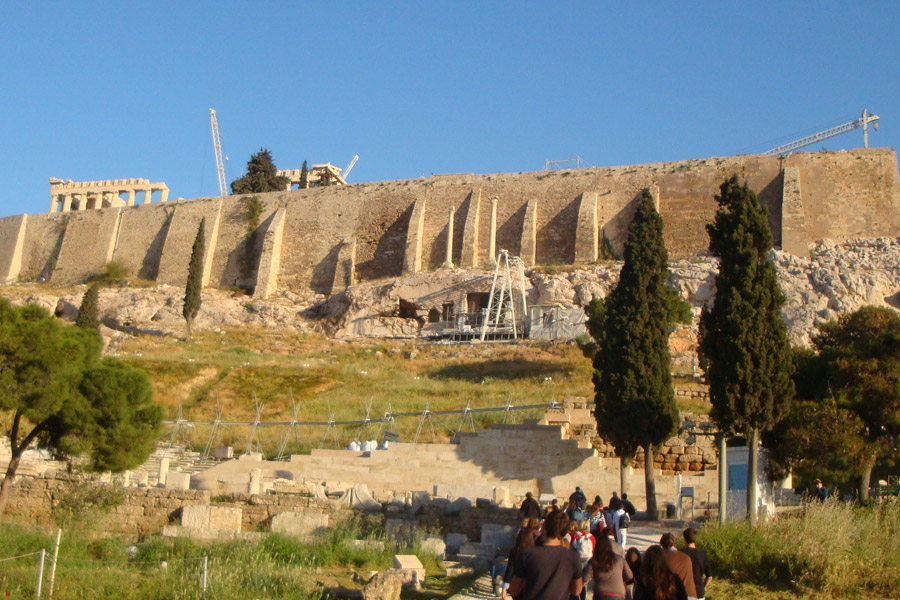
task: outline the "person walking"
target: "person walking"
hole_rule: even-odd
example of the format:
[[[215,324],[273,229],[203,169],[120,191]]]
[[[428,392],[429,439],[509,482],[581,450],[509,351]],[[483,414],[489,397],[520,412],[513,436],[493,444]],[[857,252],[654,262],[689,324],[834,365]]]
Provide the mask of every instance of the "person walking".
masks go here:
[[[623,492],[621,499],[623,508],[629,516],[633,518],[637,512],[635,507],[633,503],[628,499],[628,494]]]
[[[675,547],[675,536],[671,533],[666,533],[661,536],[660,543],[664,551],[664,558],[671,571],[682,581],[689,599],[697,600],[697,596],[696,587],[694,582],[692,561],[690,557]]]
[[[652,545],[647,549],[641,561],[640,574],[634,586],[634,600],[687,600],[687,595],[685,587],[681,579],[668,567],[665,557],[665,551],[658,545]]]
[[[533,498],[533,494],[530,492],[526,492],[526,496],[519,509],[520,514],[524,518],[536,518],[540,517],[540,507],[537,501]]]
[[[614,553],[610,540],[605,536],[598,540],[593,556],[589,564],[593,579],[593,596],[595,600],[624,600],[626,596],[626,585],[633,581],[633,574],[624,558]]]
[[[514,575],[508,590],[510,596],[524,600],[561,600],[570,595],[580,595],[583,584],[581,573],[581,563],[577,553],[563,546],[562,541],[570,521],[563,511],[556,511],[546,517],[543,527],[543,545],[537,546],[523,552],[514,569]]]
[[[698,600],[705,600],[705,592],[712,580],[712,575],[711,564],[706,553],[696,547],[696,543],[698,536],[698,530],[692,527],[687,529],[683,532],[683,536],[686,546],[682,552],[690,557],[692,564],[694,581]]]
[[[630,518],[625,511],[621,501],[616,497],[610,506],[610,510],[613,511],[612,518],[616,539],[620,545],[624,548],[627,543],[627,531],[630,524]]]
[[[510,551],[505,572],[503,578],[503,583],[501,595],[501,600],[507,600],[508,595],[507,593],[514,575],[516,564],[520,560],[523,553],[535,546],[536,536],[532,528],[526,525],[521,528],[517,535],[515,543]],[[517,597],[509,596],[514,600],[520,600],[521,594]],[[530,519],[525,523],[531,523]]]

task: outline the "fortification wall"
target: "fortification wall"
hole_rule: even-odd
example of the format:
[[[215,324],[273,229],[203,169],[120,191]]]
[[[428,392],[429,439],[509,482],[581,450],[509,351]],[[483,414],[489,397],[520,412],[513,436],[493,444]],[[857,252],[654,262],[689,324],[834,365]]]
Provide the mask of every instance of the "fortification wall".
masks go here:
[[[116,207],[103,210],[77,211],[71,212],[59,252],[56,269],[51,278],[54,283],[61,285],[69,285],[81,283],[103,271],[104,267],[112,258],[119,230],[121,208]]]
[[[19,215],[11,217],[0,219],[0,282],[4,283],[16,281],[22,268],[22,257],[24,249],[27,215]]]
[[[170,222],[176,207],[167,203],[155,203],[122,208],[118,236],[115,246],[113,259],[126,267],[131,275],[147,280],[156,280],[158,274],[160,261]]]
[[[42,277],[48,281],[56,268],[56,264],[69,218],[68,212],[43,215],[29,215],[26,227],[21,270],[19,276],[19,281],[39,281]]]
[[[59,282],[79,282],[109,256],[111,211],[122,211],[113,253],[142,277],[173,285],[184,285],[192,244],[200,218],[207,217],[207,261],[205,279],[209,285],[254,287],[262,263],[267,294],[283,289],[331,294],[352,281],[367,281],[438,268],[447,261],[447,243],[452,243],[451,259],[455,266],[478,266],[490,257],[492,235],[496,252],[504,248],[530,264],[573,264],[593,261],[604,236],[619,253],[640,192],[649,187],[665,221],[665,237],[671,258],[689,257],[705,251],[708,245],[705,227],[714,217],[719,184],[732,174],[749,183],[767,209],[774,242],[802,255],[808,242],[827,237],[839,241],[854,237],[900,236],[900,179],[895,152],[886,148],[825,153],[798,153],[786,157],[738,156],[632,166],[492,175],[456,174],[401,181],[378,182],[256,195],[264,207],[254,249],[244,248],[247,233],[246,196],[201,199],[123,209],[112,208],[78,213],[84,220],[60,237],[67,215],[51,214],[28,218],[21,244],[21,280],[36,280],[54,266]],[[0,256],[12,256],[14,222],[0,229]],[[284,210],[279,235],[264,236],[277,210]],[[59,248],[63,248],[63,264],[55,265]],[[455,208],[452,231],[449,225],[451,207]]]
[[[856,237],[896,237],[900,228],[900,188],[896,152],[877,148],[838,152],[794,154],[786,158],[785,166],[798,167],[807,241],[829,238],[840,241]]]

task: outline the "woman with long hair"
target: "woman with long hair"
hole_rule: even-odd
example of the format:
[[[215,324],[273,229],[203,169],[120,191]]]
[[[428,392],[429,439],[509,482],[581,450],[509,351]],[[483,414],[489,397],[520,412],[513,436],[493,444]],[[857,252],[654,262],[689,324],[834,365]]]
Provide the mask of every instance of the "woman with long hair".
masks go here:
[[[633,574],[623,557],[615,553],[609,539],[605,536],[601,536],[597,541],[590,564],[593,575],[593,595],[596,600],[624,600],[626,593],[626,584],[632,582]]]
[[[625,561],[627,565],[631,570],[634,580],[638,580],[640,576],[641,564],[641,555],[639,550],[635,547],[630,547],[625,554]],[[626,586],[626,600],[633,600],[634,596],[634,583]]]
[[[510,551],[503,579],[503,585],[501,595],[502,600],[507,600],[507,590],[514,574],[516,562],[523,552],[535,546],[535,541],[540,530],[540,524],[538,520],[534,518],[527,518],[523,523],[517,535],[514,545]],[[515,598],[512,600],[519,600]]]
[[[640,576],[635,585],[634,600],[687,600],[687,594],[683,582],[669,568],[666,562],[663,548],[658,545],[651,545],[645,553],[641,562]]]

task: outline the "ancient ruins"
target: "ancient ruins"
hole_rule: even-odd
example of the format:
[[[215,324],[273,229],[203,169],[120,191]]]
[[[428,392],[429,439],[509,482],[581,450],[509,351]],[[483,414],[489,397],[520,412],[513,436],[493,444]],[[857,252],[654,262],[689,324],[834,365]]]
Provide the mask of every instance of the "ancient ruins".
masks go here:
[[[50,213],[134,206],[136,202],[136,194],[142,194],[142,206],[151,203],[153,193],[160,192],[159,202],[164,203],[168,201],[169,190],[164,182],[152,183],[146,179],[124,179],[76,182],[50,177],[51,195]],[[127,199],[122,199],[122,194],[127,194]]]

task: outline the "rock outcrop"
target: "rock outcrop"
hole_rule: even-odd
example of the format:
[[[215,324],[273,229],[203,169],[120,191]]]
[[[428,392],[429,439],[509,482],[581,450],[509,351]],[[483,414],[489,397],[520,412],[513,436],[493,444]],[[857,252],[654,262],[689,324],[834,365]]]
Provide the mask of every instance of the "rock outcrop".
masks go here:
[[[283,291],[262,302],[237,293],[209,288],[203,291],[203,305],[195,323],[195,329],[216,331],[226,328],[249,326],[319,332],[338,338],[367,337],[414,337],[428,332],[434,315],[442,309],[442,303],[453,294],[464,299],[468,293],[486,293],[490,288],[492,272],[478,269],[443,269],[385,281],[357,285],[330,297],[312,293],[305,296]],[[824,239],[811,249],[811,259],[801,258],[779,250],[771,253],[786,300],[783,312],[792,344],[807,345],[818,324],[865,305],[884,306],[900,309],[900,238],[855,239],[839,244]],[[135,334],[182,335],[184,325],[181,310],[183,289],[161,285],[147,288],[106,288],[100,293],[100,315],[107,337]],[[605,297],[617,283],[621,262],[607,261],[562,272],[527,271],[525,283],[529,304],[585,307],[591,300]],[[677,329],[671,339],[676,360],[689,367],[696,340],[696,318],[704,304],[714,300],[717,263],[714,258],[703,256],[670,263],[668,281],[692,307],[695,317],[693,324]],[[0,292],[15,302],[40,304],[65,319],[74,319],[86,286],[60,295],[25,286],[8,285]]]

